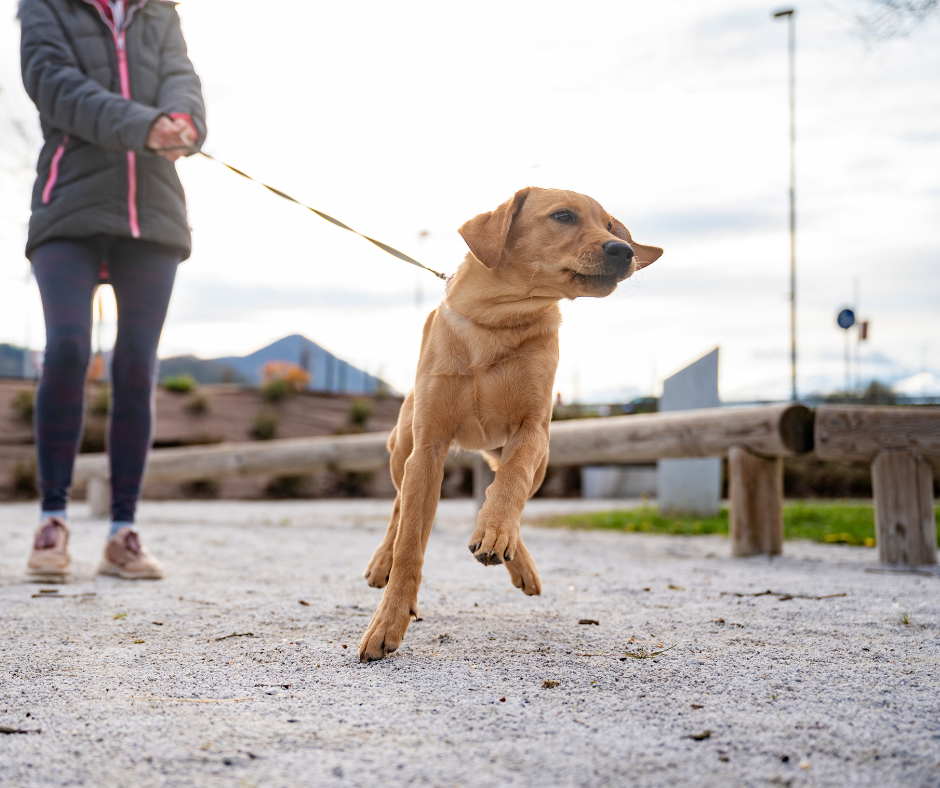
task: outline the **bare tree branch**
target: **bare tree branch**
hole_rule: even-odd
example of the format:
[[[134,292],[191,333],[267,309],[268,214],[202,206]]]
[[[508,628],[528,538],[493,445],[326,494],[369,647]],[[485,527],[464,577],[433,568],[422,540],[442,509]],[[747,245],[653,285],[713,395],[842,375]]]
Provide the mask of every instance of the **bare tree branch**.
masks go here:
[[[870,13],[856,15],[862,36],[875,41],[884,41],[909,35],[923,22],[931,16],[940,12],[940,0],[868,0],[872,9]]]

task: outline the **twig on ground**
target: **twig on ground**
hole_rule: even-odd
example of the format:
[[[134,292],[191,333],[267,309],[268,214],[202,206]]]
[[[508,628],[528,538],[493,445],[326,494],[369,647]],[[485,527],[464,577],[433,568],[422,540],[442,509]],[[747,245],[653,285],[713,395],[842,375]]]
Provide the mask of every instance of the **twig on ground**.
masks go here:
[[[54,591],[41,591],[40,593],[31,595],[31,598],[40,598],[59,599],[85,597],[92,597],[98,595],[94,592],[90,592],[64,595],[66,594],[60,594]]]
[[[776,596],[781,601],[786,601],[792,599],[800,599],[821,600],[842,597],[846,597],[847,593],[841,593],[817,596],[809,595],[792,594],[785,592],[774,592],[770,590],[754,593],[721,592],[720,596],[749,597]]]
[[[0,734],[29,734],[33,733],[40,734],[42,729],[20,729],[4,725],[0,725]]]
[[[234,632],[228,635],[216,638],[215,641],[220,641],[231,638],[236,637],[256,637],[252,632],[240,633]]]
[[[258,683],[253,686],[258,687],[280,687],[286,689],[290,688],[293,685],[289,683]]]
[[[193,699],[174,697],[165,697],[148,696],[144,697],[130,697],[129,700],[164,701],[184,702],[193,703],[218,703],[235,702],[254,701],[253,697],[226,699]]]
[[[648,659],[659,656],[675,648],[679,644],[675,644],[671,646],[657,651],[646,652],[648,651],[628,652],[622,652],[626,655],[619,658],[621,662],[629,658],[640,659]]]
[[[583,619],[579,619],[578,624],[581,625],[599,625],[600,621],[593,619],[589,619],[585,618]]]

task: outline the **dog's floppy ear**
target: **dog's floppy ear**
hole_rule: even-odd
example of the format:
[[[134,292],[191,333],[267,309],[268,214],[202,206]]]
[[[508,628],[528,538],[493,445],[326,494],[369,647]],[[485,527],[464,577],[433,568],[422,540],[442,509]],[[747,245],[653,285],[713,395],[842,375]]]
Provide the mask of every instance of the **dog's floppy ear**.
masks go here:
[[[516,192],[513,198],[502,204],[493,211],[481,214],[463,224],[458,231],[474,256],[485,266],[492,269],[498,265],[512,222],[521,209],[529,193],[528,187]]]
[[[656,261],[663,253],[663,249],[656,247],[643,245],[634,241],[626,227],[620,221],[615,218],[611,217],[612,228],[611,233],[618,238],[627,242],[633,247],[637,264],[636,269],[639,270],[646,267]]]

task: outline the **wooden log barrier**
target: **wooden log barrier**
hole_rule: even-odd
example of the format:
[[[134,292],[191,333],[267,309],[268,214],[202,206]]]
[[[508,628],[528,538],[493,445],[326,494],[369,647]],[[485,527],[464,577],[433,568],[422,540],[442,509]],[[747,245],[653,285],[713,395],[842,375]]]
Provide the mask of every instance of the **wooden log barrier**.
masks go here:
[[[910,451],[884,450],[875,457],[871,467],[875,509],[876,534],[880,560],[887,563],[914,566],[937,563],[937,540],[933,500],[933,468]]]
[[[741,446],[730,448],[728,460],[730,511],[729,531],[732,556],[743,557],[760,554],[779,555],[783,549],[783,459],[778,457],[768,458],[762,457]]]
[[[821,459],[848,462],[859,461],[871,463],[877,540],[880,560],[886,563],[914,566],[937,563],[937,541],[933,505],[933,474],[927,458],[940,458],[940,409],[909,407],[871,407],[833,405],[817,408],[815,429],[816,453]]]
[[[550,428],[550,464],[557,466],[601,463],[634,464],[654,462],[660,458],[725,456],[732,447],[742,447],[761,457],[797,456],[812,448],[812,413],[801,405],[781,405],[751,408],[721,408],[553,422]],[[245,475],[302,474],[321,470],[364,471],[380,468],[388,463],[387,433],[370,433],[361,435],[280,440],[154,450],[150,454],[145,480],[179,481]],[[80,455],[75,466],[75,484],[89,483],[92,479],[107,480],[109,473],[107,455]],[[450,455],[450,465],[472,466],[476,453],[466,452]],[[752,517],[743,515],[737,519],[739,529],[750,530]],[[478,475],[483,491],[491,480],[481,471]],[[99,508],[93,516],[105,516],[106,509]],[[752,527],[759,531],[766,527],[759,522]],[[96,499],[105,500],[107,495],[95,495]]]
[[[813,413],[803,405],[788,404],[747,408],[717,408],[552,422],[550,430],[550,464],[557,465],[648,463],[667,458],[724,457],[733,446],[743,446],[764,457],[795,457],[813,448]]]

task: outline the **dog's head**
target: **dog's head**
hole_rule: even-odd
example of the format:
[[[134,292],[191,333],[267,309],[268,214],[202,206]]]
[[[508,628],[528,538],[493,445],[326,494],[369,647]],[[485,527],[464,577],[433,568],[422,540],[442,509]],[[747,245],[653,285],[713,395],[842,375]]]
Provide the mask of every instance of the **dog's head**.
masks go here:
[[[526,187],[493,211],[478,215],[460,227],[459,232],[480,264],[512,279],[530,282],[532,295],[574,299],[580,296],[603,297],[613,292],[618,283],[657,260],[662,254],[662,249],[636,243],[625,226],[592,198],[570,191]]]

